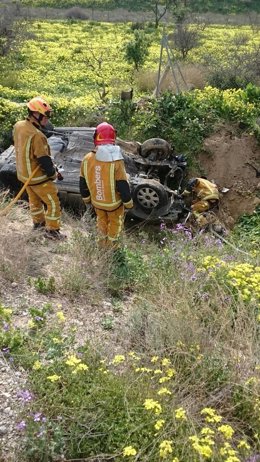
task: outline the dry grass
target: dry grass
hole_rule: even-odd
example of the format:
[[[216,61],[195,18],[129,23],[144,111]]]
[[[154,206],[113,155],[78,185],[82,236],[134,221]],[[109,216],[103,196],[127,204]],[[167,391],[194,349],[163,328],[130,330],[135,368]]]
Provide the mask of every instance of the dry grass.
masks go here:
[[[184,92],[186,88],[191,89],[196,88],[201,89],[205,87],[207,80],[207,73],[206,69],[202,66],[191,64],[181,63],[178,69],[175,65],[175,78],[171,71],[169,71],[163,80],[161,87],[161,91],[170,90],[176,92],[177,88],[175,79],[177,80],[178,87]],[[145,70],[146,71],[141,71],[137,74],[136,79],[138,87],[141,92],[150,92],[156,89],[157,81],[157,72],[153,71]],[[182,74],[181,77],[180,70]],[[183,82],[182,75],[184,79]]]

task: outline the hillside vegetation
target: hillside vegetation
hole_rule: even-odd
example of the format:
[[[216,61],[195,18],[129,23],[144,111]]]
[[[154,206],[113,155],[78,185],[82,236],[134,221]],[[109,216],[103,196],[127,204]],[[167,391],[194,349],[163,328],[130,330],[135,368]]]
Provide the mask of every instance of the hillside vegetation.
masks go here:
[[[1,282],[0,335],[1,348],[7,362],[27,374],[27,385],[18,392],[21,410],[17,421],[15,454],[8,453],[9,443],[4,444],[2,449],[4,460],[35,461],[59,460],[118,461],[128,460],[179,462],[209,461],[214,462],[242,462],[260,451],[259,432],[259,371],[260,281],[259,252],[259,213],[250,223],[246,217],[226,244],[219,239],[206,234],[194,236],[183,224],[166,229],[164,224],[154,236],[143,229],[137,232],[127,231],[126,247],[114,254],[101,252],[95,247],[92,220],[73,221],[67,216],[64,227],[69,236],[67,244],[48,244],[40,234],[32,234],[26,208],[17,207],[9,217],[1,220],[1,255],[0,278]],[[18,261],[12,257],[23,246],[23,253]]]
[[[9,135],[15,121],[25,114],[24,102],[39,93],[50,101],[54,109],[53,124],[58,125],[95,125],[98,121],[108,117],[117,125],[119,136],[130,139],[136,137],[141,140],[152,135],[159,134],[177,145],[177,149],[188,153],[197,151],[204,135],[209,133],[214,123],[222,119],[229,119],[244,123],[248,127],[255,129],[255,121],[259,112],[259,90],[250,83],[258,84],[257,66],[259,51],[259,36],[248,26],[243,28],[215,26],[208,27],[202,34],[200,46],[191,50],[187,60],[183,63],[183,70],[186,74],[187,84],[197,86],[198,90],[184,93],[178,96],[162,96],[158,103],[149,97],[156,86],[156,78],[162,31],[147,27],[142,33],[149,39],[149,54],[143,68],[137,73],[124,57],[124,46],[134,35],[130,24],[115,24],[75,21],[36,21],[27,23],[26,28],[30,35],[16,52],[0,57],[0,65],[2,72],[0,83],[0,113],[2,146],[7,146],[10,141]],[[120,91],[131,85],[134,89],[134,101],[125,104],[120,103]],[[220,85],[225,91],[202,88],[208,82],[211,86]],[[168,89],[174,89],[173,75],[168,83]],[[244,38],[238,47],[238,40],[242,33]],[[166,53],[163,57],[162,67],[166,65]],[[141,96],[149,99],[141,103]],[[227,43],[231,44],[227,51]],[[163,119],[167,116],[167,124]]]

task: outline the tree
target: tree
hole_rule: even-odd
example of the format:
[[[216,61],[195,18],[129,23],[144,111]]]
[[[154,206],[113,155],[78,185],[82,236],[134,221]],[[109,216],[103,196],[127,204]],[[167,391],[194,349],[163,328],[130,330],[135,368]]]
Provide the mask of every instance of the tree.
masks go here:
[[[125,59],[130,63],[134,63],[135,69],[138,70],[144,63],[149,53],[148,49],[150,44],[144,32],[140,30],[135,30],[133,39],[127,43],[124,48],[125,52]]]
[[[182,58],[184,59],[188,56],[189,51],[198,46],[201,38],[201,32],[196,26],[192,26],[189,24],[181,22],[181,23],[177,24],[174,32],[172,35],[174,44],[174,48],[181,52]]]
[[[154,14],[155,20],[155,27],[158,28],[159,23],[162,18],[164,17],[168,10],[171,0],[128,0],[126,6],[129,10],[135,10],[151,12]]]

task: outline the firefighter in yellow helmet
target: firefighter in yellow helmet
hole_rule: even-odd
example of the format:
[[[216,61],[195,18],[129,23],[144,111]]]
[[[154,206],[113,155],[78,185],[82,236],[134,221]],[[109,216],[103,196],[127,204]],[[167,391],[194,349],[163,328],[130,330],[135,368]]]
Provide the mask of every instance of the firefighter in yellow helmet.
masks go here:
[[[45,99],[38,96],[31,99],[27,104],[28,112],[28,116],[25,120],[17,122],[14,126],[13,135],[16,157],[17,178],[24,184],[38,165],[39,168],[31,179],[26,189],[28,195],[30,210],[33,222],[34,229],[45,228],[45,236],[54,239],[61,239],[65,237],[60,233],[60,225],[61,211],[57,187],[53,180],[56,180],[56,168],[52,160],[48,143],[46,137],[42,131],[47,124],[52,112],[52,108]]]
[[[218,206],[219,200],[219,192],[217,187],[215,184],[204,178],[193,178],[189,180],[185,190],[181,195],[186,196],[192,194],[192,201],[191,210],[197,221],[199,225],[204,226],[208,222],[202,214],[215,207]]]
[[[116,136],[116,132],[113,126],[105,122],[97,125],[94,135],[94,139],[95,149],[86,155],[81,163],[80,176],[80,191],[85,204],[91,203],[95,210],[97,217],[97,227],[99,235],[99,242],[101,246],[108,246],[116,247],[119,238],[123,228],[124,214],[125,209],[133,208],[133,203],[127,178],[125,169],[123,156],[121,152],[120,147],[115,145]]]

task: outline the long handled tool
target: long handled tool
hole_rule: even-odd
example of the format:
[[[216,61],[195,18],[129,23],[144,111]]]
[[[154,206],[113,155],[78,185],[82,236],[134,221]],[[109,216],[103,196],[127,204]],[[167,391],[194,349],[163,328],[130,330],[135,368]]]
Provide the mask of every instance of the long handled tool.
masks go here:
[[[22,195],[28,185],[35,174],[40,168],[40,166],[37,166],[33,171],[21,189],[15,197],[4,209],[0,211],[0,216],[4,216],[8,214],[10,210],[13,206],[19,199]]]

